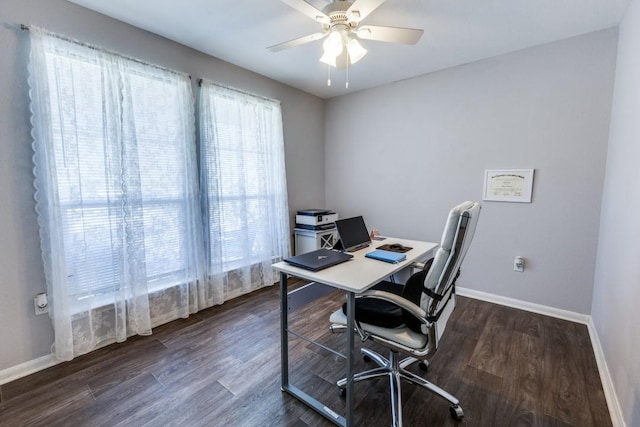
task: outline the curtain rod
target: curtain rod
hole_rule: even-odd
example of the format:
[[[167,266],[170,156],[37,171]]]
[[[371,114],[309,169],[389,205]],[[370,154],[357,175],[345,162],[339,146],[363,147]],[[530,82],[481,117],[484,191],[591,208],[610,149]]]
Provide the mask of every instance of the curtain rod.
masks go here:
[[[214,86],[228,90],[237,92],[256,98],[280,104],[281,102],[280,100],[260,95],[243,90],[235,87],[227,86],[223,84],[214,82],[207,79],[201,78],[197,81],[200,88],[203,82],[206,82]]]
[[[64,36],[50,32],[47,30],[43,30],[48,34],[52,36],[56,37],[62,40],[78,44],[82,46],[102,52],[106,52],[137,63],[153,67],[176,74],[181,75],[186,75],[190,80],[192,79],[191,75],[181,72],[165,67],[147,62],[134,58],[106,49],[99,47],[86,43]],[[24,24],[20,24],[20,29],[26,31],[30,31],[30,27]]]

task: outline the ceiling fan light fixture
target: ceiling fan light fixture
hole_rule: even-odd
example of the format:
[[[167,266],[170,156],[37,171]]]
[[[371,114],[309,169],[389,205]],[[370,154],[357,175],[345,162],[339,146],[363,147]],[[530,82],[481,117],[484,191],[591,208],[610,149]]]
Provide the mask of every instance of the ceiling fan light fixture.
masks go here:
[[[332,32],[323,43],[324,55],[331,55],[335,57],[339,56],[343,50],[343,38],[341,33],[337,31]]]
[[[351,38],[346,46],[349,56],[350,64],[354,64],[364,57],[368,51],[354,38]]]
[[[336,60],[337,56],[335,55],[330,54],[325,51],[323,55],[321,56],[320,61],[330,66],[336,67]]]
[[[329,4],[320,9],[310,3],[320,3],[319,0],[280,0],[315,21],[321,25],[321,32],[312,34],[272,46],[267,49],[276,52],[320,39],[325,38],[323,45],[323,53],[319,60],[328,66],[328,85],[331,85],[330,73],[332,67],[340,69],[346,68],[346,88],[349,84],[348,79],[349,67],[362,59],[369,52],[360,44],[359,39],[413,45],[419,41],[424,32],[420,29],[373,25],[359,25],[386,0],[323,0]]]

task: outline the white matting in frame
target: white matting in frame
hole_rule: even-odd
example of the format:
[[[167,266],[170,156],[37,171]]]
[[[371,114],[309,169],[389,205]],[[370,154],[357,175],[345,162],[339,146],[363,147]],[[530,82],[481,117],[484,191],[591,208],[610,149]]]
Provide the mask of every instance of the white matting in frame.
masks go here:
[[[534,169],[502,169],[498,170],[485,170],[483,200],[490,201],[514,202],[525,203],[531,203],[533,182],[534,173]]]

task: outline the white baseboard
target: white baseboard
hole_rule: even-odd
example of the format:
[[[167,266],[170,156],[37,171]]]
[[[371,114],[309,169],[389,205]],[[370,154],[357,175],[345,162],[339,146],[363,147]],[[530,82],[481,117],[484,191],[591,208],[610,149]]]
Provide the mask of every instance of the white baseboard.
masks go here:
[[[58,364],[62,362],[50,354],[39,358],[25,362],[20,364],[0,371],[0,385],[5,384],[18,379],[45,369]]]
[[[599,337],[591,316],[587,325],[592,344],[602,383],[605,396],[611,416],[613,427],[626,427],[622,410],[613,383],[606,361],[603,349],[600,342]]]
[[[610,414],[613,427],[626,427],[621,407],[617,396],[596,329],[591,316],[515,299],[505,297],[471,289],[459,287],[456,287],[456,293],[461,296],[467,297],[523,310],[579,323],[586,325],[590,336],[605,396]]]
[[[456,293],[463,296],[494,303],[523,310],[553,317],[583,324],[588,325],[590,321],[590,315],[582,314],[566,310],[559,309],[547,306],[501,296],[471,289],[463,288],[456,286]]]

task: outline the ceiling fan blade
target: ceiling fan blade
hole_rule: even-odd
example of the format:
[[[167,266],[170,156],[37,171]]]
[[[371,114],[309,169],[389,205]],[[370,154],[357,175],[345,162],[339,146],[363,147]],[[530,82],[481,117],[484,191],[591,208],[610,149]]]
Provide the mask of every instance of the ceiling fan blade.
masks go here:
[[[418,29],[402,28],[382,26],[376,26],[366,25],[358,27],[356,33],[359,38],[364,39],[387,42],[393,43],[410,44],[416,44],[420,39],[424,32],[424,30]]]
[[[347,11],[347,15],[349,16],[351,21],[358,22],[362,20],[372,12],[386,0],[356,0],[349,8]]]
[[[318,22],[328,24],[330,21],[330,19],[325,13],[303,0],[280,0],[284,3],[295,9],[314,20]]]
[[[322,33],[318,32],[320,33],[315,33],[302,37],[285,42],[268,47],[266,48],[273,52],[277,52],[286,49],[294,47],[310,42],[321,39],[325,37],[330,33],[326,32]]]

